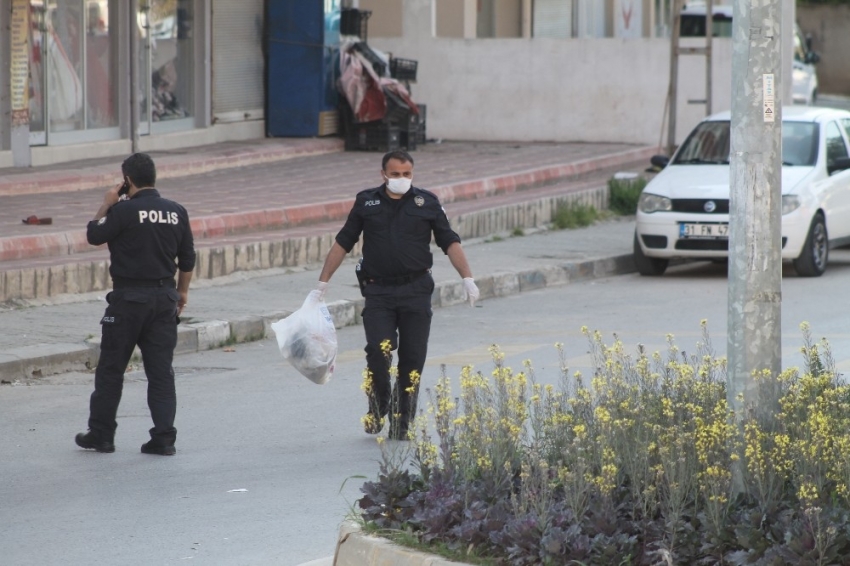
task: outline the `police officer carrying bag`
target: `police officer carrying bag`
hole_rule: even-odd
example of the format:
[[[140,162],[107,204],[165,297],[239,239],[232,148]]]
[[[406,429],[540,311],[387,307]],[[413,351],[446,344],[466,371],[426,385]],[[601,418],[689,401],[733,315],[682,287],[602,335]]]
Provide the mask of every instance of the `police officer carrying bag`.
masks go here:
[[[394,151],[383,155],[380,186],[359,192],[347,219],[325,260],[317,289],[323,296],[332,276],[362,235],[363,239],[363,258],[355,270],[365,302],[362,317],[366,338],[367,379],[364,385],[368,400],[368,410],[362,420],[364,431],[369,434],[381,433],[385,420],[389,421],[389,439],[407,441],[416,412],[420,378],[426,359],[432,313],[431,297],[435,287],[431,272],[432,264],[431,239],[445,253],[462,279],[463,288],[470,303],[474,304],[479,294],[458,235],[452,229],[437,196],[426,190],[413,186],[413,158],[405,151]],[[391,383],[392,351],[397,351],[397,380]]]

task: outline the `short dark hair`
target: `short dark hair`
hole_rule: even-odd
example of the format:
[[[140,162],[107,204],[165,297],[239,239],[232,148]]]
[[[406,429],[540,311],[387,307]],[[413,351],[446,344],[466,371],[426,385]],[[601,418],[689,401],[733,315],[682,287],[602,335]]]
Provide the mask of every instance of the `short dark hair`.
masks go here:
[[[138,188],[154,187],[156,182],[156,170],[155,165],[151,157],[145,153],[134,153],[122,162],[122,172],[125,177],[129,177],[133,184]]]
[[[386,171],[386,167],[389,160],[394,159],[401,161],[402,163],[409,162],[413,167],[414,161],[408,152],[401,150],[395,150],[386,153],[383,157],[382,162],[382,170]]]

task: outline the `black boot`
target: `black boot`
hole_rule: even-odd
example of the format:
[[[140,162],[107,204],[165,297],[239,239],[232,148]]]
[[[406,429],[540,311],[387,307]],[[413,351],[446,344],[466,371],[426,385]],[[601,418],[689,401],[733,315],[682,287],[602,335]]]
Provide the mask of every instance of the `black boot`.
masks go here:
[[[153,440],[151,440],[141,446],[141,453],[146,454],[167,456],[176,455],[176,449],[174,445],[165,445],[158,443]]]
[[[78,433],[75,438],[76,444],[82,448],[87,449],[92,449],[102,453],[113,453],[115,450],[115,444],[110,440],[104,440],[99,436],[90,431],[86,433]]]

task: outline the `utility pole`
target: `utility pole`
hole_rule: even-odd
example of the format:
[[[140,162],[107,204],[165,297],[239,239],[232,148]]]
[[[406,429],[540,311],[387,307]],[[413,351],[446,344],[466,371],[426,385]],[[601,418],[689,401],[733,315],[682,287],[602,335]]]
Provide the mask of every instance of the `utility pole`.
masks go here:
[[[752,409],[762,423],[772,423],[777,401],[775,391],[759,385],[753,378],[753,373],[767,370],[773,378],[781,371],[781,108],[783,95],[782,58],[782,0],[735,0],[733,10],[732,102],[731,125],[731,150],[728,309],[728,399],[739,418]]]
[[[129,0],[130,52],[129,62],[130,86],[130,128],[131,152],[136,154],[139,150],[139,127],[140,119],[139,96],[139,43],[148,39],[139,36],[138,29],[139,0]],[[145,13],[145,26],[149,28],[149,13]],[[146,29],[145,34],[150,33],[150,29]]]
[[[712,76],[713,54],[712,46],[713,38],[713,0],[707,0],[706,5],[706,17],[705,34],[706,38],[705,55],[706,74],[705,72],[706,89],[705,112],[707,116],[712,114]]]
[[[667,96],[668,110],[667,155],[671,157],[676,147],[675,140],[678,90],[679,42],[680,37],[681,17],[682,0],[673,0],[671,8],[672,9],[671,26],[670,77]]]

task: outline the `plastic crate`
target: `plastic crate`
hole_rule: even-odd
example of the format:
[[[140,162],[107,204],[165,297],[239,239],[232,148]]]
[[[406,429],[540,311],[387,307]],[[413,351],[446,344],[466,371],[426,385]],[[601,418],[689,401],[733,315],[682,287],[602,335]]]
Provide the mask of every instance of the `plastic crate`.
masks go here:
[[[363,41],[367,41],[368,20],[372,12],[368,10],[361,10],[354,8],[346,8],[341,10],[340,19],[340,35],[351,35],[359,37]]]
[[[387,70],[387,66],[383,59],[380,58],[365,42],[361,41],[354,44],[353,49],[357,51],[363,55],[371,65],[376,74],[380,77],[386,76]]]
[[[345,150],[377,151],[386,152],[395,150],[401,148],[401,132],[400,128],[379,121],[361,124],[351,124],[347,133],[345,141]]]
[[[425,104],[418,104],[417,106],[419,111],[418,120],[418,125],[416,138],[417,144],[421,145],[426,143],[427,136],[426,133],[426,125],[427,109]]]
[[[399,143],[402,148],[408,151],[415,151],[417,147],[418,143],[418,130],[401,130],[400,133]]]
[[[415,132],[419,130],[420,124],[420,118],[419,114],[414,113],[410,112],[405,123],[402,127],[408,131]],[[399,125],[402,126],[401,122]]]
[[[390,61],[390,71],[391,77],[401,81],[412,82],[416,82],[418,62],[414,60],[399,58],[392,58]]]
[[[395,93],[387,89],[384,89],[385,99],[386,97],[387,109],[383,121],[407,129],[412,116],[417,116],[412,113],[410,108],[405,100]]]

